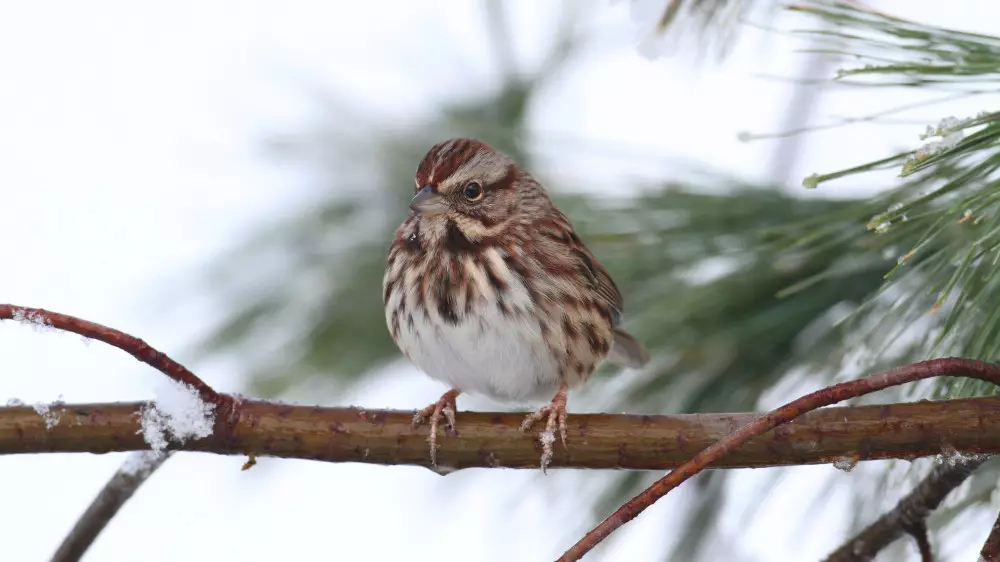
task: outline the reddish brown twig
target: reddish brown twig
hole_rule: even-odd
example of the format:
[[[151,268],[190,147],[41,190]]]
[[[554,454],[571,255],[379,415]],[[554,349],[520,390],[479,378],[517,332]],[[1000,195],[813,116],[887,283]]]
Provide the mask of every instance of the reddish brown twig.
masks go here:
[[[173,380],[193,388],[202,399],[216,407],[215,431],[221,438],[228,438],[238,415],[235,401],[231,396],[219,393],[182,365],[138,338],[109,327],[72,316],[43,309],[0,304],[0,320],[7,319],[68,331],[102,342],[127,352],[138,360],[158,370]],[[97,535],[123,504],[145,480],[119,471],[106,485],[99,496],[78,522],[55,556],[54,560],[66,561],[79,559]],[[150,472],[160,465],[156,463]]]
[[[134,453],[122,466],[99,493],[65,538],[49,562],[75,562],[81,559],[86,551],[124,504],[135,492],[173,453],[156,453],[146,451]]]
[[[1000,562],[1000,515],[994,524],[988,537],[981,550],[980,556],[979,560],[983,562]]]
[[[45,326],[71,332],[111,345],[128,353],[138,360],[151,366],[174,380],[190,386],[195,389],[204,400],[218,406],[227,406],[231,399],[218,393],[189,370],[163,353],[155,349],[142,340],[118,330],[72,316],[43,309],[17,306],[9,304],[0,304],[0,320],[8,319]]]
[[[892,509],[862,531],[843,543],[841,547],[829,555],[823,562],[859,562],[872,560],[876,554],[904,535],[909,534],[914,537],[923,562],[931,562],[933,558],[925,521],[928,516],[938,507],[948,494],[963,483],[989,457],[981,455],[962,459],[952,459],[934,467],[930,474]]]
[[[991,382],[1000,385],[1000,367],[986,362],[957,358],[941,358],[904,366],[856,380],[837,384],[809,394],[771,411],[728,435],[699,453],[690,460],[672,471],[622,506],[588,533],[561,556],[558,562],[567,562],[579,560],[613,532],[632,519],[676,487],[747,441],[780,425],[788,423],[807,412],[845,400],[909,382],[942,376],[963,376]]]

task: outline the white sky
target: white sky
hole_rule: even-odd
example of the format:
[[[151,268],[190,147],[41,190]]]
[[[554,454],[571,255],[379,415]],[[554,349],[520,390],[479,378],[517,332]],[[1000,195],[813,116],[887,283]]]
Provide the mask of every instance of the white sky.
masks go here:
[[[277,169],[260,158],[259,143],[270,133],[300,131],[308,114],[303,83],[336,88],[381,114],[406,119],[427,112],[434,100],[462,96],[487,53],[476,2],[433,1],[333,2],[196,1],[66,1],[0,3],[0,301],[49,308],[124,329],[169,352],[189,344],[207,310],[185,310],[165,325],[159,312],[181,306],[162,300],[165,291],[279,210],[287,212],[306,196],[296,171]],[[468,471],[443,479],[423,469],[263,460],[257,470],[239,472],[242,459],[193,454],[176,456],[134,497],[86,557],[91,561],[244,560],[345,558],[431,560],[450,552],[483,561],[552,559],[576,538],[580,495],[596,488],[596,476],[556,471],[533,488],[538,496],[510,498],[539,476],[530,472]],[[551,175],[597,174],[603,181],[675,167],[677,161],[703,163],[754,180],[765,178],[773,143],[740,143],[737,133],[775,131],[789,95],[786,84],[759,79],[760,74],[794,76],[802,61],[790,39],[745,29],[743,48],[721,65],[696,64],[686,58],[643,59],[634,50],[627,2],[582,1],[607,39],[570,68],[533,111],[541,150],[552,159]],[[77,336],[44,333],[6,322],[0,326],[0,397],[36,401],[108,401],[150,398],[161,375],[100,344],[84,345]],[[0,548],[4,560],[45,560],[119,463],[122,455],[42,455],[0,457]],[[836,474],[831,466],[792,470],[746,531],[733,516],[723,525],[745,560],[801,560],[821,557],[839,543],[842,502],[834,499],[807,534],[787,525],[788,511],[821,476],[856,482],[864,473]],[[810,136],[792,178],[833,170],[917,144],[925,125],[847,127]],[[896,0],[877,3],[885,11],[947,26],[1000,34],[996,6],[974,0],[941,2]],[[673,494],[626,529],[611,560],[656,560],[672,514],[685,509],[685,493]],[[415,408],[441,393],[436,383],[408,370],[342,400],[379,407]],[[572,135],[618,145],[627,152],[665,157],[651,169],[621,158],[584,159],[544,148]],[[826,97],[817,116],[865,114],[907,101],[899,93],[867,92]],[[516,1],[520,56],[531,62],[545,42],[550,12],[537,13]],[[947,115],[974,115],[994,99],[930,108],[906,116],[932,123]],[[201,376],[220,390],[239,389],[239,372],[229,365],[194,365]],[[987,532],[986,522],[978,522],[947,551],[970,560]],[[828,193],[854,193],[869,186],[845,181],[824,186]],[[763,473],[747,471],[734,481],[745,490],[762,481]],[[456,53],[467,62],[456,72]]]

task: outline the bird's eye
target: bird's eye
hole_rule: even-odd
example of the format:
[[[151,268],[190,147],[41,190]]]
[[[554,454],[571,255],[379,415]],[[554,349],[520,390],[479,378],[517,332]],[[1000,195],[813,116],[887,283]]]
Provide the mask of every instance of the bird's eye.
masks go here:
[[[470,201],[477,201],[482,198],[484,192],[481,185],[476,182],[469,182],[464,188],[463,193],[466,198]]]

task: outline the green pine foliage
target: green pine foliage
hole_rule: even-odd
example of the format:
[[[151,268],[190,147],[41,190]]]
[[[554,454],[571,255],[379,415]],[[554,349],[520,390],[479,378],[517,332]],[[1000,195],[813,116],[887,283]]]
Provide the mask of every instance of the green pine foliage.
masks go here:
[[[983,96],[984,109],[976,115],[942,118],[938,124],[928,126],[921,146],[842,171],[810,176],[804,180],[804,186],[836,189],[835,179],[890,168],[901,177],[866,203],[875,212],[862,214],[860,207],[848,224],[819,220],[786,231],[789,248],[819,248],[831,237],[850,237],[858,252],[894,248],[899,251],[898,264],[889,271],[877,297],[868,300],[857,315],[880,315],[880,322],[897,328],[918,325],[931,344],[920,349],[923,356],[958,355],[995,362],[1000,354],[1000,304],[1000,227],[996,221],[1000,206],[1000,185],[997,172],[1000,162],[1000,113],[985,104],[996,103],[996,82],[1000,75],[1000,38],[930,27],[838,4],[814,3],[796,8],[813,13],[835,25],[834,30],[821,31],[837,46],[833,52],[852,56],[855,65],[840,71],[835,80],[863,87],[900,87],[942,90],[941,103],[961,97]],[[961,380],[938,385],[938,396],[995,393],[991,384]]]

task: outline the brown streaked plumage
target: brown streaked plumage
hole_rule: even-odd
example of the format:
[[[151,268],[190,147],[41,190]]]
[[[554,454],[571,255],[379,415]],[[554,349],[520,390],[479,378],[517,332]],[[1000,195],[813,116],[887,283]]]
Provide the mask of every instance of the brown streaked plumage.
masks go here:
[[[442,415],[454,431],[455,398],[462,392],[480,393],[500,400],[513,401],[552,398],[549,404],[524,420],[523,431],[544,418],[542,468],[552,456],[552,435],[557,426],[565,444],[566,391],[585,382],[605,358],[635,368],[649,361],[646,348],[619,327],[623,308],[622,295],[607,272],[575,233],[568,218],[557,209],[542,186],[510,158],[476,139],[456,138],[436,144],[420,162],[415,175],[416,186],[410,214],[397,231],[390,248],[383,287],[387,323],[393,339],[407,357],[431,377],[446,383],[453,389],[416,416],[415,423],[430,416],[431,456],[435,459],[436,429]]]

